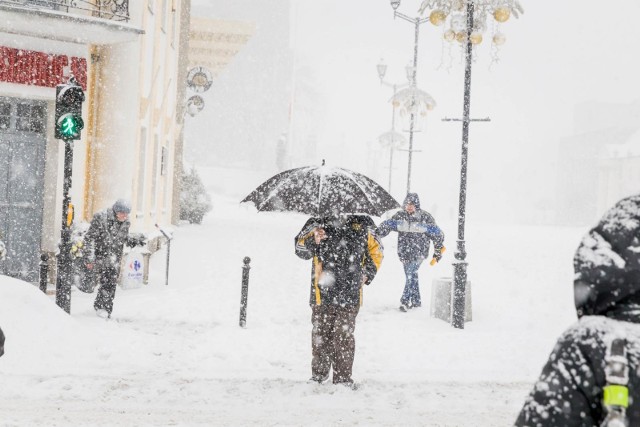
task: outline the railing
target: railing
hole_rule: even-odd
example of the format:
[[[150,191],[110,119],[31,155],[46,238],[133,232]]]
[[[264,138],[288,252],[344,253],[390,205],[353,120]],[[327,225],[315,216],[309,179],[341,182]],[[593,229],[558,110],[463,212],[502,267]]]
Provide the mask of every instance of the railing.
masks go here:
[[[129,12],[129,0],[51,0],[0,0],[0,5],[4,5],[17,6],[28,9],[42,9],[53,10],[66,13],[84,16],[89,16],[116,21],[127,21],[130,19]]]

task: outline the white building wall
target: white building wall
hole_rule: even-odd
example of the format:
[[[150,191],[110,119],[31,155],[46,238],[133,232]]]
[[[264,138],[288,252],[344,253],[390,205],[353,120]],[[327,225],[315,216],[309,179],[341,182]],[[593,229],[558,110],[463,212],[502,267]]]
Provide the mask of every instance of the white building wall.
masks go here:
[[[135,164],[135,150],[137,138],[137,117],[139,109],[139,97],[134,95],[139,93],[138,68],[140,50],[138,43],[126,43],[100,48],[99,71],[99,113],[96,123],[96,143],[93,147],[96,158],[96,170],[92,172],[95,180],[94,195],[94,211],[110,205],[119,197],[131,198]]]

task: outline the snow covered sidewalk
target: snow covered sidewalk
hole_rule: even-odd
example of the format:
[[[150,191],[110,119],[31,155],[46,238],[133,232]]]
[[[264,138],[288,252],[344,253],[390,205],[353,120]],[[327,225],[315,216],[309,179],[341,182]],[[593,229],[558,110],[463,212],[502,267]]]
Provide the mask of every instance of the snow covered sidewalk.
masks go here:
[[[468,225],[469,277],[473,284],[473,321],[457,331],[443,321],[428,317],[432,278],[451,275],[455,229],[443,223],[449,250],[439,265],[420,269],[423,307],[403,314],[396,309],[405,277],[395,252],[395,235],[384,239],[386,257],[379,274],[365,292],[363,306],[357,320],[354,377],[363,387],[355,392],[328,384],[307,384],[310,373],[310,311],[308,304],[310,264],[295,257],[292,239],[306,217],[291,214],[257,213],[231,199],[218,198],[202,226],[185,225],[177,228],[173,242],[169,286],[164,285],[164,252],[153,255],[150,284],[139,289],[117,291],[112,321],[98,319],[92,309],[94,295],[73,291],[71,317],[61,312],[51,298],[16,280],[0,277],[0,324],[7,334],[6,353],[0,360],[0,426],[214,425],[368,425],[485,426],[511,425],[560,332],[576,319],[572,304],[572,254],[585,229]],[[242,257],[252,257],[246,330],[238,326]]]

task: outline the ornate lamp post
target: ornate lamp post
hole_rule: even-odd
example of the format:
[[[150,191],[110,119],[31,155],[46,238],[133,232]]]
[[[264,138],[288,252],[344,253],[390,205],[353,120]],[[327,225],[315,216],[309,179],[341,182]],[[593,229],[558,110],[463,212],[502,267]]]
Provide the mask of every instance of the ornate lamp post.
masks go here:
[[[454,265],[453,291],[452,302],[452,325],[456,328],[464,329],[465,311],[465,297],[467,278],[467,268],[464,232],[466,213],[466,192],[469,125],[471,121],[488,121],[488,119],[470,120],[470,95],[473,46],[480,44],[483,40],[483,34],[486,29],[488,16],[492,16],[497,24],[506,22],[511,15],[518,17],[524,11],[517,0],[424,0],[420,8],[420,14],[430,10],[428,21],[437,26],[444,24],[449,18],[449,27],[443,34],[443,38],[448,42],[455,40],[462,44],[465,52],[465,67],[463,109],[463,119],[443,119],[449,121],[462,121],[461,178],[460,182],[457,249],[454,255],[457,261]],[[498,30],[494,30],[492,41],[493,45],[498,46],[503,44],[507,40]]]
[[[388,190],[391,194],[393,157],[393,151],[399,148],[405,144],[406,140],[403,135],[402,135],[395,130],[396,103],[392,103],[392,111],[391,130],[380,135],[378,140],[381,145],[389,148],[389,179]],[[407,65],[405,69],[406,70],[407,82],[398,84],[385,81],[384,77],[386,73],[387,66],[382,59],[376,66],[381,85],[393,88],[393,96],[395,97],[398,90],[410,86],[413,76],[413,66]]]
[[[419,30],[419,26],[424,23],[428,22],[428,19],[419,17],[413,18],[397,11],[398,7],[400,6],[401,0],[390,0],[390,3],[394,11],[394,18],[398,17],[414,25],[414,49],[413,64],[411,70],[410,88],[416,88],[417,84],[416,77],[417,69]],[[416,113],[416,109],[413,101],[410,110],[409,146],[408,151],[407,193],[410,191],[412,158],[413,148],[413,141]],[[397,96],[394,93],[394,102]]]

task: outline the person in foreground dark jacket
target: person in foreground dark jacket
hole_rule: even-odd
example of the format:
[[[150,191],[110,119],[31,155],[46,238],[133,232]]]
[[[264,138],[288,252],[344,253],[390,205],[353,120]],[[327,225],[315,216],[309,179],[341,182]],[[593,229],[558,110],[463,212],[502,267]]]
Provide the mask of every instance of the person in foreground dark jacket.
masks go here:
[[[361,215],[351,215],[344,219],[320,218],[310,218],[295,238],[295,254],[302,259],[313,259],[309,302],[312,309],[312,381],[322,383],[328,380],[331,368],[333,365],[333,383],[356,388],[352,378],[352,369],[355,353],[355,343],[354,332],[356,319],[362,299],[362,287],[371,283],[379,268],[383,258],[383,247],[372,233],[370,228],[376,226],[369,217]]]
[[[640,194],[621,200],[607,212],[596,226],[582,239],[574,258],[575,279],[574,284],[575,305],[580,320],[561,335],[517,419],[515,426],[541,427],[602,426],[611,427],[640,426],[640,283]]]
[[[433,241],[434,249],[432,265],[439,261],[444,251],[444,235],[436,223],[432,215],[425,211],[420,209],[420,201],[417,193],[408,193],[403,203],[403,210],[397,213],[390,219],[383,221],[376,230],[376,235],[381,238],[385,237],[392,231],[396,231],[398,235],[397,249],[399,258],[403,265],[406,279],[404,289],[400,301],[400,311],[406,311],[411,308],[416,308],[421,306],[418,271],[423,261],[428,257],[431,243]]]

